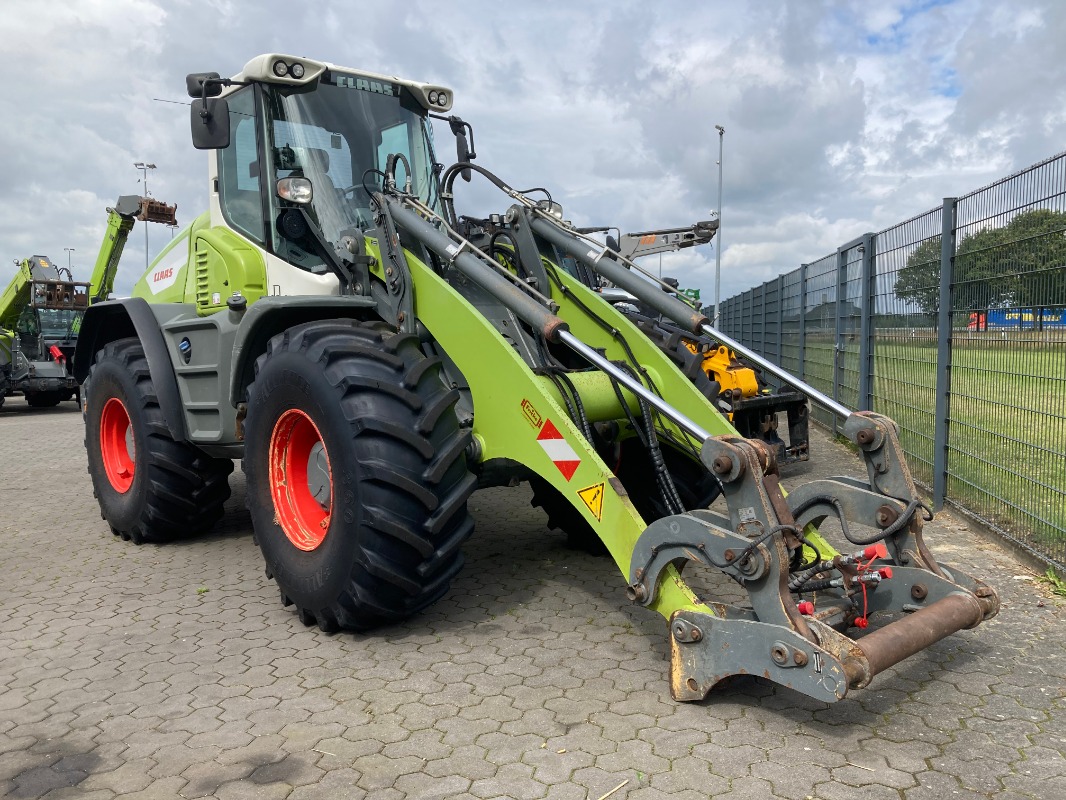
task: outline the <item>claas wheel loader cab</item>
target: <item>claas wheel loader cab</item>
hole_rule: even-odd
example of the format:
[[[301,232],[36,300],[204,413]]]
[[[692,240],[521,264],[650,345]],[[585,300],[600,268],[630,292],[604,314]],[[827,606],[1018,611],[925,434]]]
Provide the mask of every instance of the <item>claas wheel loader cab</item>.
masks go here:
[[[621,572],[618,595],[661,614],[669,623],[671,693],[679,700],[699,699],[728,674],[754,673],[822,700],[835,701],[903,657],[997,612],[996,594],[981,582],[938,563],[922,540],[923,505],[905,464],[894,423],[877,414],[849,412],[795,379],[789,381],[840,413],[868,468],[870,480],[813,481],[786,496],[778,487],[773,450],[738,435],[702,393],[626,317],[557,265],[567,256],[646,302],[674,324],[746,352],[713,329],[698,311],[640,275],[638,267],[575,230],[546,192],[520,192],[473,162],[469,125],[451,116],[452,90],[276,53],[255,57],[231,80],[210,72],[188,76],[193,143],[208,152],[208,210],[175,237],[126,298],[89,308],[75,361],[86,387],[86,443],[95,492],[112,531],[134,541],[157,542],[206,530],[221,514],[233,458],[242,458],[255,537],[284,603],[324,630],[367,630],[413,616],[446,593],[473,527],[466,500],[477,486],[533,478],[601,541]],[[500,190],[506,202],[490,221],[513,251],[507,265],[494,258],[483,226],[455,213],[455,178],[475,174]],[[696,560],[734,579],[749,600],[734,606],[696,597],[678,569]],[[438,162],[428,128],[432,118],[444,118],[457,134],[458,162],[445,170]],[[839,518],[855,552],[839,553],[817,533],[827,517]],[[865,636],[850,636],[881,612],[907,614]]]

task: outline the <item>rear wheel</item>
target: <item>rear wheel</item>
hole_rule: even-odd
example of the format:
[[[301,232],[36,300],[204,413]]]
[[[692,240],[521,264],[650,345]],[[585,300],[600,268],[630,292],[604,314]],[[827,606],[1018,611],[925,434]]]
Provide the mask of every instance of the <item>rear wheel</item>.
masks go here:
[[[444,595],[462,564],[461,545],[474,529],[465,502],[477,483],[464,459],[470,432],[460,428],[453,408],[459,393],[446,387],[440,377],[439,360],[422,354],[417,337],[396,334],[379,323],[334,320],[302,324],[274,337],[256,364],[256,377],[249,387],[244,468],[248,479],[248,503],[258,543],[285,604],[296,604],[301,621],[331,631],[340,628],[363,630],[402,620],[425,608]]]
[[[231,460],[210,458],[188,443],[173,440],[161,411],[142,347],[136,337],[111,342],[98,352],[87,377],[85,414],[88,467],[101,511],[115,535],[136,542],[164,542],[205,532],[222,516],[224,503],[229,496],[228,476],[234,466]]]

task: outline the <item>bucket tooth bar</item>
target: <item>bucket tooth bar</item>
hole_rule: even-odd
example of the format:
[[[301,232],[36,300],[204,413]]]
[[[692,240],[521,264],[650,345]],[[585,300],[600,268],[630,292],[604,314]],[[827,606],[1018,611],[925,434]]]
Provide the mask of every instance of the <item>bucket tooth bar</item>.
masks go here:
[[[652,604],[662,571],[671,563],[696,560],[723,572],[747,590],[750,609],[710,602],[704,609],[679,609],[670,617],[671,695],[678,701],[703,699],[715,684],[730,675],[755,674],[828,703],[843,698],[849,689],[865,687],[876,674],[959,630],[971,628],[998,613],[999,599],[990,587],[954,569],[936,563],[921,539],[922,505],[902,456],[895,424],[877,414],[853,414],[845,430],[862,452],[871,475],[871,484],[844,478],[814,481],[785,496],[778,485],[772,451],[760,442],[734,437],[716,437],[705,441],[700,459],[721,482],[729,517],[707,510],[666,517],[650,525],[638,539],[631,564],[627,597],[643,605]],[[818,592],[816,609],[799,607],[799,592],[789,587],[789,556],[805,543],[804,527],[835,514],[856,545],[885,540],[886,546],[864,566],[880,570],[876,581],[859,578],[854,570],[840,568],[840,587]],[[873,613],[905,613],[902,617],[855,640],[842,632]],[[855,531],[869,532],[860,540]]]

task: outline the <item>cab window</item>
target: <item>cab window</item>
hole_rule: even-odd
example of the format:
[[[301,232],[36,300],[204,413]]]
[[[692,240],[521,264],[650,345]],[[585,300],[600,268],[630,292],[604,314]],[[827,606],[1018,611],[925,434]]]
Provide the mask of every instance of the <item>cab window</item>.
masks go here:
[[[260,191],[260,179],[255,120],[254,95],[250,87],[239,91],[228,98],[231,134],[230,145],[219,152],[218,163],[220,202],[224,217],[231,227],[258,244],[264,244],[264,224]]]

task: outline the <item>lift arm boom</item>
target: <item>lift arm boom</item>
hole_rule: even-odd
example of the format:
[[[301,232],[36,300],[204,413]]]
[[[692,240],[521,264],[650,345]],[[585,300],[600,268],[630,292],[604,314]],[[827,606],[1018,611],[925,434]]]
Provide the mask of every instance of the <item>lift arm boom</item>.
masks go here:
[[[653,254],[665,252],[672,252],[685,248],[708,243],[712,240],[718,229],[718,220],[710,220],[695,223],[687,227],[671,228],[642,232],[622,234],[618,243],[618,253],[631,260]]]
[[[14,330],[21,310],[29,300],[29,293],[33,278],[30,260],[26,259],[20,262],[15,275],[0,297],[0,329]]]
[[[120,196],[114,208],[108,208],[108,226],[90,279],[90,303],[106,300],[113,288],[118,266],[127,238],[136,220],[176,225],[176,206],[166,204],[151,198],[132,195]]]

